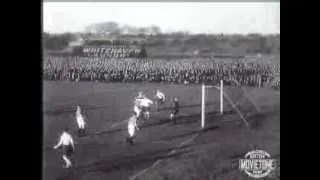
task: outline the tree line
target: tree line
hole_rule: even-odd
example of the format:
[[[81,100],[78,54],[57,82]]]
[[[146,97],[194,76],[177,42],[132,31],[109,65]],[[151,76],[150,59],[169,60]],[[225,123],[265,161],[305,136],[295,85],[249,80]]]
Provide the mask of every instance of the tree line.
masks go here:
[[[259,34],[245,34],[247,35],[239,34],[191,34],[187,32],[183,32],[163,33],[160,28],[154,25],[147,27],[136,27],[125,25],[120,26],[117,22],[106,22],[104,23],[100,23],[92,24],[86,27],[82,33],[71,33],[55,34],[43,33],[43,47],[48,50],[61,50],[67,48],[70,42],[76,41],[80,36],[85,42],[93,37],[96,39],[102,38],[107,39],[110,37],[124,39],[128,36],[143,39],[143,41],[137,42],[133,40],[133,44],[141,45],[145,47],[148,53],[154,50],[161,54],[168,54],[168,50],[169,50],[175,53],[186,53],[194,51],[201,54],[210,53],[226,53],[242,55],[245,54],[255,54],[259,53],[264,54],[280,54],[280,34],[265,35]]]

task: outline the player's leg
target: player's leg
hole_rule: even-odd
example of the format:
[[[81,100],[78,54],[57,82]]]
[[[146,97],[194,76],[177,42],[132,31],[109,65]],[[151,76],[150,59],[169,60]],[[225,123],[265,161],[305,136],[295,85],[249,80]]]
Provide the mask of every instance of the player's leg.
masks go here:
[[[80,138],[83,134],[83,131],[84,127],[83,122],[79,122],[78,129],[78,135]]]
[[[77,129],[78,127],[77,132],[78,137],[82,136],[81,135],[81,120],[79,115],[77,113],[76,117]]]
[[[132,146],[133,142],[133,138],[135,137],[135,128],[133,124],[129,124],[128,126],[128,130],[129,136],[127,138],[127,142],[129,142]]]
[[[86,131],[85,122],[83,121],[82,125],[81,129],[82,127],[82,134],[85,135],[86,133]]]
[[[87,131],[86,130],[85,124],[83,127],[83,135],[86,135]]]
[[[165,102],[165,99],[163,97],[160,101],[160,105],[163,106]]]
[[[77,134],[79,138],[81,135],[81,127],[79,123],[78,125]]]
[[[82,136],[85,135],[85,131],[84,122],[81,123],[81,129],[80,127],[81,131],[81,134]]]
[[[170,121],[173,122],[175,117],[174,118],[174,113],[172,111],[170,114]]]
[[[161,97],[160,100],[160,104],[163,104],[165,102],[165,98],[163,97]]]
[[[133,110],[136,115],[138,118],[139,119],[140,118],[140,114],[141,110],[136,106],[135,105]]]
[[[159,112],[159,108],[160,104],[158,97],[156,100],[156,104],[157,112]]]
[[[144,107],[142,107],[140,112],[140,116],[138,116],[139,118],[139,120],[141,120],[145,121],[146,119],[146,108]]]
[[[161,99],[158,99],[158,111],[160,111],[160,106],[162,106],[164,102],[163,98],[159,98]]]
[[[151,107],[148,107],[147,112],[148,110],[148,117],[150,120],[151,112]]]
[[[81,137],[82,133],[82,123],[80,120],[78,123],[78,136]]]
[[[176,123],[177,116],[179,112],[176,108],[173,113],[173,121],[175,125]]]
[[[125,140],[126,140],[126,143],[128,143],[132,145],[133,145],[133,136],[132,138],[129,134],[129,136],[127,136]]]
[[[63,146],[63,155],[62,157],[65,162],[65,166],[63,167],[68,168],[70,168],[72,164],[71,160],[70,159],[72,158],[70,158],[72,154],[73,150],[71,146],[69,145],[67,146]]]
[[[142,118],[143,114],[142,111],[138,111],[136,112],[137,120],[137,121],[141,122],[139,121],[143,120],[143,116]]]
[[[65,162],[65,165],[62,167],[67,168],[71,167],[71,161],[68,159],[66,155],[63,155],[62,157]]]

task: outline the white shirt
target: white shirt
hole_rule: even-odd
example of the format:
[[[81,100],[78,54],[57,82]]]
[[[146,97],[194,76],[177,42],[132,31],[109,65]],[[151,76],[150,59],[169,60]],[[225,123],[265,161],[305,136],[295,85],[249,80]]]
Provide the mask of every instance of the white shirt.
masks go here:
[[[157,98],[165,100],[165,96],[162,92],[158,91],[156,94],[156,96]]]
[[[137,99],[136,101],[136,105],[139,107],[148,107],[152,104],[154,103],[149,99],[145,98],[146,99]]]
[[[85,124],[84,117],[82,114],[78,114],[77,113],[76,118],[78,124],[83,124],[84,125]]]
[[[54,147],[55,149],[61,146],[62,145],[72,145],[73,149],[74,147],[74,143],[72,138],[71,135],[66,132],[63,132],[61,136],[60,135],[60,139],[57,145]]]

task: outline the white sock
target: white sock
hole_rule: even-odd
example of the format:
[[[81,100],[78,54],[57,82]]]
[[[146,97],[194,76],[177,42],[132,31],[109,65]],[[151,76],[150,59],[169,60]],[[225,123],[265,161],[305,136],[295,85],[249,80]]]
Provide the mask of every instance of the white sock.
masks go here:
[[[170,115],[170,119],[173,120],[174,118],[174,114],[171,113]]]
[[[66,167],[70,167],[71,165],[71,161],[64,155],[63,154],[63,158],[66,164]]]

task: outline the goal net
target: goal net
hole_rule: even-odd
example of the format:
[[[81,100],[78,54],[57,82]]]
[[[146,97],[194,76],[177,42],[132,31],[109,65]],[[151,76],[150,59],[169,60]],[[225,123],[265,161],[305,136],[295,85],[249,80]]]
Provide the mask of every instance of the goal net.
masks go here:
[[[248,88],[239,86],[239,85],[236,81],[234,82],[225,81],[221,80],[219,84],[212,85],[206,84],[201,84],[201,127],[204,128],[206,124],[206,122],[211,121],[215,121],[217,116],[217,115],[221,117],[225,117],[230,114],[236,115],[238,119],[242,121],[248,128],[249,124],[247,120],[247,116],[252,113],[261,111],[257,105],[256,105],[255,101],[251,96],[253,88]],[[232,83],[234,86],[227,86]]]

